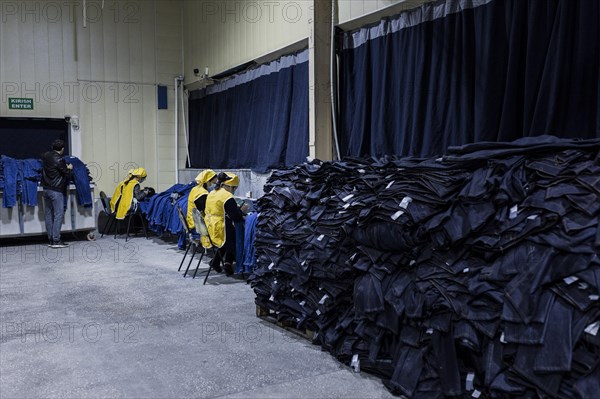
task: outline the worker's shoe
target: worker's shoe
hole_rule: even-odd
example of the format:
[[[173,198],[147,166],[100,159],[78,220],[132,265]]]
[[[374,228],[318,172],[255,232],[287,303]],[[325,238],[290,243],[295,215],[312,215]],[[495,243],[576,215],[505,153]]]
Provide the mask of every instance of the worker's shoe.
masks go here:
[[[226,275],[229,276],[233,275],[233,268],[231,263],[227,262],[225,262],[223,266],[224,266],[223,268],[225,272]]]
[[[218,261],[217,261],[215,257],[211,262],[211,265],[212,269],[218,273],[222,273],[223,270],[222,269]]]
[[[59,242],[55,242],[49,247],[57,249],[64,248],[70,247],[68,246],[70,245],[62,241],[57,241]]]

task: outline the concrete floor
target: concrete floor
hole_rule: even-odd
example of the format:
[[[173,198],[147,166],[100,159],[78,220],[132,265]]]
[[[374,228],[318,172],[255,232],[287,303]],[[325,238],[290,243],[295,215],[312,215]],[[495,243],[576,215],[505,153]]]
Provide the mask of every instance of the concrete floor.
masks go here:
[[[156,239],[136,238],[127,242],[106,237],[95,242],[74,241],[68,249],[50,249],[41,243],[0,247],[0,398],[169,398],[192,397],[261,398],[392,398],[377,378],[355,373],[307,341],[255,317],[254,293],[245,282],[212,274],[207,285],[202,287],[202,279],[183,279],[177,268],[182,255],[173,244]]]

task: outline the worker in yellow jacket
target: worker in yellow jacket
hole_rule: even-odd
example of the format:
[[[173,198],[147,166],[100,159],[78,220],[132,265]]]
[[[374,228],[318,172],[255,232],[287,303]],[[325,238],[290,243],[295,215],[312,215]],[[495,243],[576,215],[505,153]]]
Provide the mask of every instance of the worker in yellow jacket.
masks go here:
[[[236,253],[235,227],[234,223],[243,223],[248,207],[244,204],[240,209],[234,197],[235,191],[239,185],[239,177],[232,173],[227,173],[217,189],[208,194],[206,201],[205,214],[205,220],[212,244],[219,249],[212,263],[214,269],[220,273],[220,259],[224,258],[224,268],[227,275],[233,274],[233,263]]]
[[[190,192],[188,197],[186,221],[189,228],[194,236],[197,237],[198,232],[197,231],[192,213],[193,209],[197,208],[204,217],[205,211],[206,199],[209,193],[209,187],[217,183],[217,174],[213,170],[207,169],[198,174],[195,180],[197,184]],[[211,247],[210,239],[204,235],[200,235],[200,237],[203,247],[207,248]]]
[[[189,228],[194,230],[195,226],[192,215],[192,211],[195,206],[203,215],[206,202],[206,198],[209,193],[209,188],[217,182],[217,174],[213,170],[207,169],[198,174],[195,179],[197,184],[190,192],[188,199],[186,220]]]
[[[110,203],[111,207],[111,211],[116,212],[116,219],[121,220],[125,219],[129,211],[136,209],[137,202],[145,199],[148,194],[148,189],[141,189],[141,183],[147,178],[147,173],[145,169],[140,167],[136,169],[131,170],[127,179],[126,179],[118,185],[114,195]]]

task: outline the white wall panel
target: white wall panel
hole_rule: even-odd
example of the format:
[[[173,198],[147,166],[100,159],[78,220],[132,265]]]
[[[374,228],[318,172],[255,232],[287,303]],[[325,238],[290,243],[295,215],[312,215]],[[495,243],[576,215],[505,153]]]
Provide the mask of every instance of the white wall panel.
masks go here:
[[[311,1],[304,0],[294,1],[216,0],[183,0],[184,20],[185,77],[188,84],[196,80],[192,69],[197,68],[204,74],[204,68],[208,66],[210,75],[214,75],[244,63],[258,58],[276,50],[306,38],[309,34],[308,18]]]
[[[9,2],[16,8],[2,8],[3,14],[0,23],[0,81],[2,90],[0,102],[0,116],[18,116],[62,118],[66,114],[80,116],[83,160],[90,165],[100,189],[112,195],[116,181],[123,178],[133,165],[141,165],[148,169],[149,176],[146,184],[163,189],[173,184],[175,179],[175,156],[173,78],[183,72],[181,22],[182,3],[178,0],[131,0],[123,1],[105,0],[105,10],[101,10],[101,0],[88,0],[88,15],[87,28],[83,27],[81,2],[53,2],[53,7],[47,7],[45,1],[27,1]],[[12,97],[34,97],[34,111],[9,110],[6,97]],[[169,84],[169,109],[157,111],[156,83]],[[160,163],[169,173],[159,173],[158,166],[161,152],[172,160],[170,164]],[[164,144],[165,148],[157,148],[159,141]]]

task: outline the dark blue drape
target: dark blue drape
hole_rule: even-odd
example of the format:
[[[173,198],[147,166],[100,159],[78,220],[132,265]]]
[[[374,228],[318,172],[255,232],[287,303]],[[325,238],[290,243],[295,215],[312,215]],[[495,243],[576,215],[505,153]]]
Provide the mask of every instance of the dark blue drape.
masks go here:
[[[189,104],[190,136],[189,149],[191,161],[191,167],[220,169],[235,168],[247,168],[259,171],[293,165],[304,161],[308,153],[308,72],[307,51],[299,55],[287,56],[266,66],[240,75],[230,82],[212,86],[206,91],[191,92]],[[239,84],[234,81],[239,78]]]
[[[522,137],[546,134],[569,138],[600,138],[600,65],[599,61],[600,35],[600,2],[596,0],[453,0],[433,3],[370,27],[343,34],[344,45],[340,57],[340,143],[343,156],[378,156],[386,154],[432,156],[444,153],[447,147],[482,141],[511,141]]]

